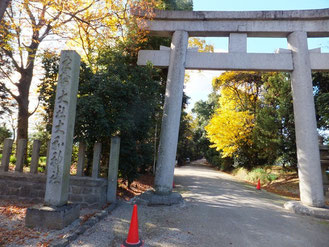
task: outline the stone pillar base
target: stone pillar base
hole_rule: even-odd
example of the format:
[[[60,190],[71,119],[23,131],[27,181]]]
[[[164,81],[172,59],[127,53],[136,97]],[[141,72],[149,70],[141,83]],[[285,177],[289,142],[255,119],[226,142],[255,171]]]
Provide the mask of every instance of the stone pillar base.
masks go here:
[[[162,206],[160,205],[166,206],[170,206],[174,204],[179,204],[184,202],[184,201],[181,195],[177,192],[172,192],[168,194],[164,195],[160,195],[151,190],[150,190],[132,199],[132,203],[135,204],[145,205],[150,206]]]
[[[293,213],[304,215],[312,216],[313,217],[325,219],[329,219],[329,207],[326,206],[322,208],[306,206],[307,205],[302,204],[302,202],[298,201],[289,201],[284,204],[284,208],[288,210]]]
[[[64,228],[70,224],[74,221],[79,218],[80,214],[80,204],[73,204],[69,203],[63,206],[57,207],[41,205],[35,206],[27,209],[25,221],[25,225],[28,227],[38,227],[43,228],[54,229],[59,230]]]

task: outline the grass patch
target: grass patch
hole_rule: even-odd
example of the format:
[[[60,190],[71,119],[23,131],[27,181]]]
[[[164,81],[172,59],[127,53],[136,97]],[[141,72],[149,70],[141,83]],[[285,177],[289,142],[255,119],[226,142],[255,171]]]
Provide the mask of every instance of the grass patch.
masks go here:
[[[250,181],[248,182],[254,183],[260,180],[262,184],[269,184],[274,181],[278,179],[284,172],[283,173],[281,166],[279,170],[278,167],[274,166],[272,167],[261,167],[255,168],[250,171],[244,168],[238,168],[233,171],[233,175],[243,180]]]

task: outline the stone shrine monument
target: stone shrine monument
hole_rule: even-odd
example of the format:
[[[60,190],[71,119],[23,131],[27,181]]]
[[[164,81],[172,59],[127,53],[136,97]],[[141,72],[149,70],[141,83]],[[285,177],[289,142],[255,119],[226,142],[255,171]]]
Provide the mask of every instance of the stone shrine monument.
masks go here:
[[[57,87],[51,139],[48,165],[47,172],[47,179],[44,205],[28,209],[26,216],[26,225],[44,227],[54,229],[61,229],[72,222],[79,217],[80,212],[80,208],[78,204],[68,204],[69,183],[71,160],[72,154],[73,136],[75,119],[77,95],[79,79],[80,63],[80,56],[74,51],[62,51],[60,60],[59,75]]]
[[[329,71],[329,54],[322,54],[320,49],[308,50],[307,37],[329,37],[329,9],[321,9],[317,10],[275,11],[226,11],[165,11],[155,10],[155,16],[152,20],[142,13],[135,13],[136,16],[146,18],[141,28],[149,31],[149,35],[172,37],[171,49],[149,50],[140,50],[138,60],[138,65],[145,65],[149,61],[158,67],[169,67],[161,132],[155,182],[156,189],[155,196],[165,195],[167,198],[172,192],[173,179],[182,101],[185,69],[222,70],[286,71],[291,73],[291,78],[295,121],[299,179],[300,179],[300,186],[301,206],[324,207],[324,194],[322,180],[313,94],[311,71]],[[229,37],[229,53],[200,53],[187,50],[188,38],[193,36],[204,37]],[[278,49],[276,53],[271,54],[259,53],[247,53],[247,37],[259,37],[286,38],[288,42],[288,49]]]

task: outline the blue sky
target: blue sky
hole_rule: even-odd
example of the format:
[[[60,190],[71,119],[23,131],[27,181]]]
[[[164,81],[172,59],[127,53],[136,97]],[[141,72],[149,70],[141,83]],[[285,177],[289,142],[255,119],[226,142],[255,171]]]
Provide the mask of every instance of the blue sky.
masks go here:
[[[329,0],[273,0],[269,1],[263,0],[194,0],[193,2],[195,11],[242,11],[265,10],[290,10],[313,9],[329,8]],[[189,102],[188,111],[192,109],[195,102],[199,100],[206,100],[208,95],[211,91],[211,81],[213,77],[220,75],[221,71],[188,71],[191,80],[185,85],[185,93],[191,98]],[[253,52],[272,53],[278,48],[287,48],[287,43],[286,39],[253,38],[248,38],[247,45],[247,52]],[[308,44],[310,49],[321,47],[322,52],[329,52],[329,38],[313,38],[308,40]],[[207,43],[214,45],[215,50],[228,50],[228,38],[206,38]]]
[[[271,1],[265,0],[194,0],[193,3],[195,11],[208,11],[212,10],[215,11],[244,11],[251,10],[249,11],[256,10],[287,10],[308,9],[312,9],[329,8],[329,0],[269,0]]]

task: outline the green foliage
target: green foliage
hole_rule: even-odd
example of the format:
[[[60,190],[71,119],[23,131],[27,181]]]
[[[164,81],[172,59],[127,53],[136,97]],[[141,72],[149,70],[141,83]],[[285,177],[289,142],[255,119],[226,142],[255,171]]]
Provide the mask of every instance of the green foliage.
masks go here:
[[[10,157],[10,163],[15,164],[16,164],[16,156],[12,155]]]
[[[42,68],[45,70],[44,75],[38,88],[39,95],[39,99],[44,111],[43,118],[44,122],[46,125],[44,131],[47,131],[49,135],[51,132],[52,123],[54,106],[55,101],[58,71],[59,71],[59,59],[60,59],[58,55],[52,52],[46,50],[42,55]]]
[[[39,159],[39,163],[46,163],[47,157],[45,156],[41,156]]]
[[[47,131],[46,128],[47,124],[44,122],[40,123],[42,124],[37,124],[35,128],[35,132],[31,134],[31,137],[29,138],[28,147],[28,154],[31,155],[32,155],[33,143],[34,140],[38,140],[41,142],[40,151],[41,152],[39,152],[41,156],[46,156],[47,154],[47,148],[48,142],[50,139],[51,138],[50,131]],[[49,126],[51,126],[50,123]]]
[[[314,72],[313,75],[313,88],[315,103],[317,120],[318,128],[325,130],[329,128],[329,103],[328,105],[329,99],[329,73],[327,72]]]
[[[9,138],[13,135],[12,134],[9,129],[6,128],[4,124],[3,126],[0,126],[0,144],[3,144],[5,139],[8,138]]]
[[[267,177],[270,182],[278,179],[278,175],[274,174],[268,174],[268,176]]]
[[[77,140],[82,140],[88,143],[92,143],[96,141],[108,144],[110,136],[121,135],[120,169],[125,179],[131,182],[137,175],[138,168],[145,165],[145,161],[150,162],[152,153],[146,144],[150,141],[149,129],[154,125],[154,116],[159,105],[160,99],[160,89],[159,78],[157,72],[152,66],[140,67],[135,65],[129,56],[125,56],[118,52],[112,50],[108,50],[102,54],[100,64],[106,66],[105,70],[98,73],[93,76],[87,76],[87,79],[80,80],[79,96],[77,106],[77,112],[75,134]],[[147,154],[144,153],[149,150]]]
[[[87,166],[86,173],[90,172],[92,156],[92,149],[95,141],[102,142],[102,152],[101,171],[105,171],[108,164],[108,158],[111,136],[119,135],[121,139],[119,175],[130,182],[140,173],[148,169],[153,164],[154,142],[154,136],[159,137],[162,114],[167,69],[157,70],[150,65],[143,67],[136,66],[136,52],[139,48],[148,49],[158,49],[160,45],[170,46],[170,39],[152,37],[143,41],[136,41],[133,35],[128,35],[122,42],[117,41],[114,46],[100,49],[95,56],[95,64],[81,64],[75,128],[75,142],[82,141],[87,144]],[[52,117],[52,111],[54,104],[54,95],[58,70],[58,64],[59,58],[53,54],[45,54],[43,62],[46,73],[42,83],[39,88],[41,101],[46,111],[44,119],[47,125],[47,130],[51,131]],[[177,9],[192,10],[192,1],[178,0],[180,1],[165,1],[164,8],[169,9]],[[190,135],[189,118],[182,117],[183,122],[181,134],[184,141],[182,147],[191,147],[189,138],[185,138]],[[181,148],[178,154],[185,157],[192,154],[193,150]],[[133,26],[127,26],[127,31],[136,32]],[[96,68],[92,70],[89,66]]]
[[[225,92],[221,91],[219,92],[222,97],[226,91],[227,100],[223,99],[220,102],[217,95],[217,100],[212,107],[204,102],[197,103],[194,112],[197,116],[195,136],[206,145],[203,152],[208,161],[221,169],[230,169],[234,166],[241,166],[251,170],[254,167],[274,164],[279,160],[283,166],[287,165],[296,169],[297,165],[293,108],[289,74],[284,73],[229,72],[222,75],[213,81],[215,91],[224,88]],[[221,104],[233,104],[232,109],[239,112],[247,110],[251,114],[250,117],[252,121],[248,128],[250,134],[246,135],[246,141],[239,141],[239,136],[232,137],[232,128],[226,128],[226,130],[221,130],[222,135],[218,137],[220,142],[223,142],[223,137],[227,137],[227,143],[237,140],[231,145],[227,145],[227,150],[233,152],[232,159],[230,165],[223,166],[222,157],[219,152],[207,151],[210,142],[202,140],[206,135],[203,128],[209,123],[209,119],[216,115],[217,119],[212,124],[218,124],[228,119],[232,122],[232,114],[222,115],[214,114],[214,110],[219,108]],[[214,136],[220,133],[212,129]],[[237,134],[240,135],[245,132],[238,131]],[[235,99],[233,103],[231,99]]]
[[[263,99],[259,108],[255,128],[253,132],[253,138],[255,143],[260,151],[258,157],[266,159],[266,164],[271,165],[275,163],[278,158],[280,158],[283,166],[287,165],[293,168],[297,169],[297,162],[295,136],[295,127],[293,111],[293,104],[290,79],[288,73],[267,73],[263,75],[264,87]]]
[[[220,167],[221,165],[221,157],[220,152],[216,151],[216,149],[210,147],[210,142],[207,137],[206,132],[204,128],[207,125],[217,106],[218,99],[218,95],[214,92],[208,95],[208,101],[200,101],[196,102],[193,109],[192,108],[192,113],[196,115],[193,132],[193,140],[195,144],[196,149],[195,151],[198,156],[202,156],[206,158],[208,162],[215,166]]]
[[[12,76],[14,70],[14,66],[11,60],[2,53],[0,59],[0,65],[1,69],[0,72],[0,118],[4,118],[6,114],[12,114],[13,106],[14,108],[15,104],[6,86],[7,85],[1,82],[5,82],[7,78]],[[0,21],[0,28],[1,30],[1,25],[2,23]],[[3,41],[7,42],[7,40],[1,40],[1,37],[0,40]],[[1,46],[1,42],[0,42],[0,48]]]
[[[46,163],[47,157],[45,156],[41,156],[40,158],[39,156],[39,161],[38,172],[41,173],[45,173],[46,167]]]
[[[263,184],[267,176],[267,174],[263,168],[254,168],[256,169],[252,169],[248,174],[248,180],[254,182],[258,181],[260,179]]]
[[[260,180],[261,184],[267,184],[272,182],[273,181],[278,179],[279,177],[279,175],[274,173],[272,173],[272,169],[266,169],[262,167],[256,167],[249,171],[247,169],[243,168],[238,168],[233,171],[233,174],[238,177],[245,180],[255,183],[259,180]]]
[[[167,10],[188,10],[192,11],[193,9],[193,0],[163,0],[164,5],[164,9]]]
[[[198,158],[201,158],[197,151],[197,147],[195,141],[194,143],[192,126],[193,122],[192,116],[185,112],[189,97],[184,94],[186,93],[183,93],[182,109],[180,121],[179,136],[178,140],[177,153],[176,157],[178,166],[184,165],[187,159],[194,160]]]
[[[92,152],[93,144],[97,141],[103,143],[102,153],[103,159],[102,166],[108,166],[108,158],[111,137],[117,135],[121,136],[120,165],[119,169],[122,176],[130,182],[137,176],[137,171],[141,171],[141,167],[151,166],[152,162],[153,149],[150,129],[155,125],[155,114],[160,108],[162,96],[159,72],[150,65],[145,67],[140,67],[135,64],[135,58],[128,55],[121,51],[109,48],[100,55],[97,66],[104,68],[95,73],[83,63],[81,65],[75,128],[75,141],[84,141],[87,145],[87,174],[91,170]],[[44,107],[49,108],[54,105],[54,98],[45,96],[42,96]],[[54,89],[53,87],[48,90],[42,90],[49,96]],[[47,124],[51,130],[51,118],[49,117],[44,119],[48,121]],[[52,60],[58,63],[58,58]],[[44,63],[46,67],[50,65]],[[58,71],[58,69],[53,69],[53,71]],[[41,88],[46,88],[42,84]],[[47,110],[48,114],[52,111]]]

